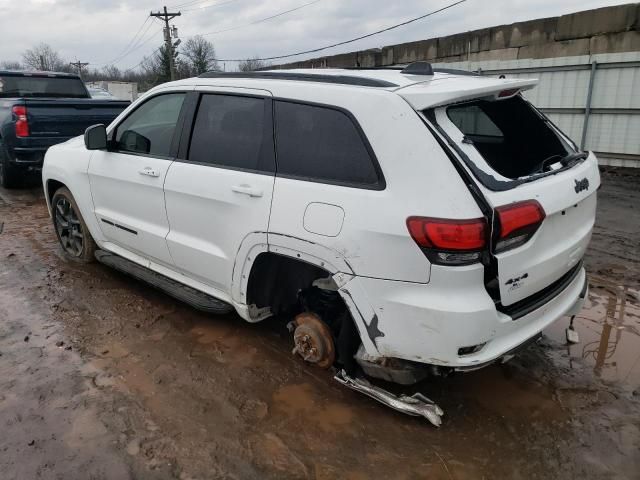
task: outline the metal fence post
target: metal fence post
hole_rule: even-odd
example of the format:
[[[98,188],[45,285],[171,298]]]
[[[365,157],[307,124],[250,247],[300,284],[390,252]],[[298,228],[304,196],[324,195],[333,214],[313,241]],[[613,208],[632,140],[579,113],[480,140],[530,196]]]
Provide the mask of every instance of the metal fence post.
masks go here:
[[[591,70],[588,88],[585,110],[580,149],[584,151],[588,129],[592,98],[594,82],[597,66],[597,62],[593,61],[591,65]]]

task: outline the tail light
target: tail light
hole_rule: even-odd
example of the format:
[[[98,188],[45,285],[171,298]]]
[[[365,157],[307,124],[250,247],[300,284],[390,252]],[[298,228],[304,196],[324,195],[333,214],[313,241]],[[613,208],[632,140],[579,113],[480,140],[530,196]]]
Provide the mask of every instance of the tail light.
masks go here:
[[[15,123],[15,133],[16,137],[28,137],[30,132],[29,133],[29,128],[27,114],[27,110],[26,106],[13,106],[12,111],[16,118]]]
[[[407,227],[412,238],[420,247],[432,263],[444,265],[467,265],[480,261],[483,251],[487,244],[487,226],[485,218],[465,220],[459,220],[419,217],[408,217],[407,222]]]
[[[511,249],[516,248],[526,243],[536,232],[542,223],[546,215],[541,205],[536,200],[529,200],[495,208],[499,224],[499,233],[494,252],[499,253]]]

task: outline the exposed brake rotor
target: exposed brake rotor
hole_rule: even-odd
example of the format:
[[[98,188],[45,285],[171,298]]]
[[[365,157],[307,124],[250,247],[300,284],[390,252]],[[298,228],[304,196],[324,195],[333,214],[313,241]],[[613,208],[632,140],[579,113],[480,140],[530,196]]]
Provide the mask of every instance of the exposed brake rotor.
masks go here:
[[[332,333],[329,327],[322,321],[318,315],[310,312],[305,312],[296,316],[291,323],[294,328],[294,348],[292,353],[301,356],[305,361],[326,369],[332,366],[335,361],[336,356],[336,352]]]

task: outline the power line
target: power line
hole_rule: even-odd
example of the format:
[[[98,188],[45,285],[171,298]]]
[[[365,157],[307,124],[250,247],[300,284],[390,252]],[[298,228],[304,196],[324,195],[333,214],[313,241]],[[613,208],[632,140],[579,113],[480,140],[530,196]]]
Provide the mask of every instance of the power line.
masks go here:
[[[169,6],[168,8],[173,9],[182,8],[180,7],[190,6],[194,4],[203,3],[210,1],[211,0],[193,0],[183,3]]]
[[[183,9],[181,10],[185,12],[192,11],[198,11],[207,9],[215,7],[223,6],[232,3],[239,1],[237,0],[228,0],[228,1],[216,3],[209,5],[198,7]]]
[[[238,29],[243,28],[279,17],[284,15],[301,9],[319,2],[323,0],[315,0],[310,2],[288,10],[275,14],[271,16],[253,21],[246,24],[241,25],[217,31],[206,33],[201,35],[204,36],[213,35]]]
[[[154,24],[155,23],[151,22],[144,31],[135,42],[132,42],[132,45],[125,51],[121,54],[107,62],[95,64],[93,65],[111,65],[116,63],[128,56],[140,48],[147,43],[159,33],[161,29],[155,31],[149,36],[143,40],[145,36],[149,31]],[[147,20],[151,17],[147,17]]]
[[[134,36],[120,53],[121,54],[127,51],[134,43],[134,42],[138,37],[138,36],[142,31],[144,27],[147,23],[149,21],[150,17],[146,17],[144,21]]]
[[[139,67],[148,57],[146,56],[144,56],[142,60],[137,64],[134,66],[129,68],[122,71],[124,73],[131,71]],[[153,56],[156,53],[160,51],[162,47],[159,47],[155,49],[149,54],[149,57]]]
[[[316,53],[328,49],[348,44],[386,32],[409,24],[423,19],[451,8],[467,1],[468,0],[458,0],[458,1],[441,8],[392,26],[364,35],[348,40],[325,46],[300,52],[282,55],[252,59],[263,61],[276,60],[313,53]],[[246,59],[216,59],[216,61],[223,62],[239,62],[247,60]]]
[[[278,60],[313,53],[348,44],[399,28],[434,15],[466,2],[468,0],[459,0],[455,2],[438,9],[408,20],[377,31],[348,40],[321,47],[294,53],[260,58],[253,59],[263,61]],[[247,60],[246,58],[238,59],[223,59],[217,58],[216,61],[221,62],[241,62]],[[143,63],[144,59],[136,65],[124,71],[132,71]],[[151,53],[151,56],[161,49],[158,48]]]
[[[322,1],[323,0],[316,0],[270,16],[268,17],[256,20],[247,24],[234,27],[216,32],[206,33],[202,35],[211,35],[241,28],[273,19],[303,8]],[[146,57],[139,62],[139,63],[132,67],[123,71],[126,72],[133,70],[140,66],[144,61]],[[208,8],[212,6],[218,6],[233,2],[238,0],[232,0],[225,2],[212,5],[202,8]],[[150,55],[151,56],[160,50],[160,47],[154,50]],[[145,43],[139,45],[135,50],[139,49],[143,44],[148,42],[151,37],[144,42]],[[134,49],[125,55],[126,56],[133,53]],[[195,2],[187,2],[190,3],[197,3],[197,1],[203,2],[202,0],[198,0]]]

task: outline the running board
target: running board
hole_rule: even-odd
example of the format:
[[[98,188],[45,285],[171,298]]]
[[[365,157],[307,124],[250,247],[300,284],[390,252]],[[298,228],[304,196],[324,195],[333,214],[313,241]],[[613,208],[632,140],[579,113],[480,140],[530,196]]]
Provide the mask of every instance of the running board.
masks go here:
[[[96,259],[101,263],[115,269],[136,279],[140,280],[201,311],[213,314],[226,314],[233,310],[232,306],[207,294],[185,285],[149,269],[118,255],[102,250],[96,250],[95,255]]]
[[[364,394],[392,408],[397,411],[413,416],[422,416],[438,428],[441,425],[443,412],[441,408],[431,400],[420,393],[416,393],[411,396],[403,395],[397,396],[388,391],[374,385],[363,378],[353,378],[347,375],[346,371],[342,370],[335,375],[334,379],[343,385],[349,388]]]

